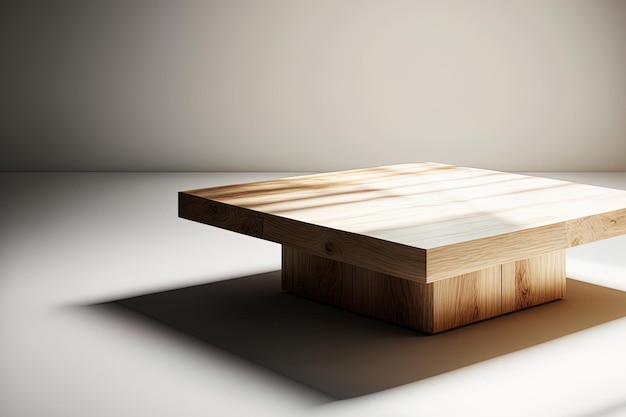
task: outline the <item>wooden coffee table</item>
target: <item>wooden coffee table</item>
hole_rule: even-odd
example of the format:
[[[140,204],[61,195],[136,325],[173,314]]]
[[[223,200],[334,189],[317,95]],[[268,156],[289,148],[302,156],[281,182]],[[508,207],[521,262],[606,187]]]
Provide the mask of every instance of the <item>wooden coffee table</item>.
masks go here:
[[[415,163],[336,172],[179,192],[179,216],[188,219],[282,244],[282,288],[288,292],[429,333],[435,333],[554,300],[564,298],[566,289],[565,254],[566,248],[626,233],[626,191],[501,172],[432,163]]]

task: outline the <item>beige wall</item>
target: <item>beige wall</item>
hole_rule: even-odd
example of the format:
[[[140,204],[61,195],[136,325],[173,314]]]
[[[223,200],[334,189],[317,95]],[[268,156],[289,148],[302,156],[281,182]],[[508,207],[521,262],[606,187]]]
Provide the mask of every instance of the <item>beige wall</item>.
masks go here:
[[[626,170],[626,1],[380,0],[115,1],[17,1],[0,5],[0,32],[3,43],[0,104],[1,170],[323,170],[427,160],[505,170]]]

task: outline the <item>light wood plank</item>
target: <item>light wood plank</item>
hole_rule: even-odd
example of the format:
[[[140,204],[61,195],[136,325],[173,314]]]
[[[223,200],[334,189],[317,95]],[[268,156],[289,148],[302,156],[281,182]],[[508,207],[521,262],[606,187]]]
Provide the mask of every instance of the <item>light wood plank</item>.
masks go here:
[[[283,245],[282,250],[282,290],[303,296],[310,299],[347,309],[351,309],[353,304],[353,271],[350,265],[321,257],[317,257],[305,252]]]
[[[425,284],[361,268],[356,270],[353,284],[354,298],[353,311],[372,317],[427,333],[436,333],[433,320],[433,284]]]
[[[228,230],[260,238],[263,237],[263,214],[243,208],[234,206],[216,201],[205,199],[194,195],[181,192],[179,195],[179,217],[222,228]]]
[[[565,251],[561,250],[539,256],[502,265],[502,314],[533,306],[565,297],[566,293],[565,258]]]
[[[416,281],[425,281],[426,267],[426,252],[421,249],[396,244],[365,236],[324,228],[314,225],[283,219],[279,221],[273,218],[269,218],[264,220],[263,238],[302,250],[315,255],[338,261],[360,266],[364,268]]]
[[[497,265],[492,267],[444,280],[440,280],[428,285],[432,286],[433,298],[433,332],[438,332],[494,317],[501,314],[501,266]]]
[[[626,234],[626,210],[619,210],[611,212],[605,213],[593,216],[589,216],[578,219],[572,220],[567,223],[567,230],[568,246],[571,247],[593,242],[599,240]]]
[[[317,301],[329,304],[372,317],[414,329],[430,333],[434,332],[433,322],[432,285],[424,284],[318,256],[287,246],[283,245],[283,257],[282,286],[283,290]]]
[[[550,225],[492,237],[432,249],[427,252],[427,281],[432,282],[471,272],[483,268],[488,265],[501,264],[510,262],[560,250],[567,247],[566,224],[560,224]]]
[[[501,287],[500,265],[431,284],[424,284],[313,255],[295,248],[283,246],[283,260],[282,283],[283,290],[320,302],[329,304],[372,317],[428,333],[435,333],[496,316],[501,314]]]
[[[507,263],[626,233],[626,191],[507,173],[431,163],[416,163],[329,173],[187,191],[179,194],[179,216],[296,247],[327,258],[357,265],[380,272],[424,283],[450,278],[501,263]]]

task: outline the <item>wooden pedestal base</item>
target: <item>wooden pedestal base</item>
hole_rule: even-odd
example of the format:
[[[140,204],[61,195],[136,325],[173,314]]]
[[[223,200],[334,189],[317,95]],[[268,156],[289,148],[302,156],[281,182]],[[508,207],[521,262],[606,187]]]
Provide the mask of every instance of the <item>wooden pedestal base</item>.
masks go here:
[[[470,273],[426,284],[393,276],[318,256],[287,246],[283,245],[282,262],[282,286],[283,290],[308,298],[428,333],[435,333],[565,297],[565,251],[561,250],[532,258],[492,266]]]

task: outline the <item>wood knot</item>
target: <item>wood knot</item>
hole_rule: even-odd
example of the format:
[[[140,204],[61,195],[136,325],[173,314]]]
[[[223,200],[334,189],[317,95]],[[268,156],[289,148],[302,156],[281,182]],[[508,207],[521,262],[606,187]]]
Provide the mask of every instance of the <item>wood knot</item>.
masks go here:
[[[325,245],[324,250],[325,248],[326,253],[331,254],[334,252],[335,248],[334,244],[331,242],[327,242]]]

